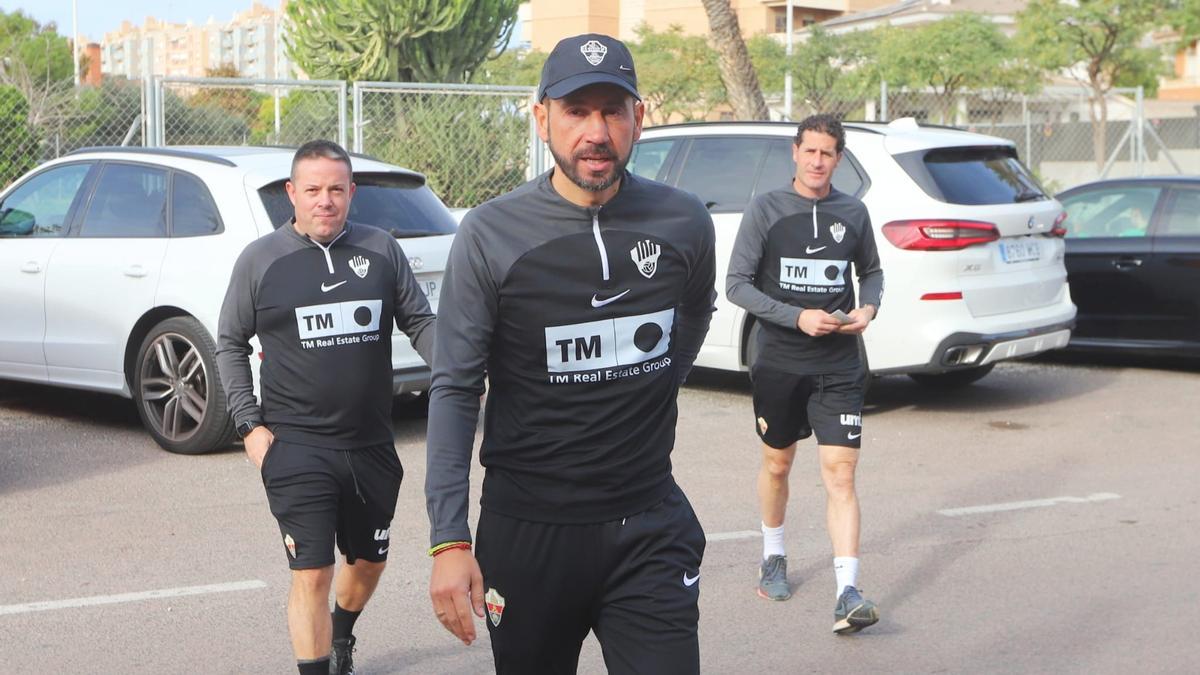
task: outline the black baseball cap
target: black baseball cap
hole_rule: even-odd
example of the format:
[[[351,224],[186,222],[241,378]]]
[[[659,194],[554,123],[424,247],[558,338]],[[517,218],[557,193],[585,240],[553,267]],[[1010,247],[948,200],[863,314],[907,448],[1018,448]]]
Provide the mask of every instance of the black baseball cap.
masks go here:
[[[548,97],[555,99],[562,98],[574,91],[593,84],[606,83],[621,87],[640,100],[637,90],[637,80],[632,56],[628,49],[621,41],[606,35],[591,33],[562,39],[552,50],[543,67],[537,97],[538,102]]]

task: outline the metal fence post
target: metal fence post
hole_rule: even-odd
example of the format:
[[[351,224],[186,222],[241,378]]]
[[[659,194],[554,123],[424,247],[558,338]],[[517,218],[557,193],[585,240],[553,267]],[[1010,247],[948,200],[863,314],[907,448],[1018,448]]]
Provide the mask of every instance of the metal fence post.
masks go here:
[[[1136,119],[1136,131],[1134,145],[1136,149],[1135,158],[1135,168],[1136,174],[1138,177],[1145,175],[1145,165],[1147,157],[1145,149],[1145,121],[1144,98],[1144,90],[1143,86],[1139,85],[1136,90],[1136,97],[1135,95],[1136,107],[1135,113]]]
[[[881,80],[880,85],[880,115],[879,120],[885,123],[889,121],[888,114],[888,85],[885,80]]]
[[[281,100],[278,86],[273,86],[273,129],[274,135],[273,140],[277,145],[279,141],[281,128]]]
[[[345,81],[340,81],[338,91],[338,142],[343,148],[347,147],[347,85]]]
[[[1024,125],[1026,154],[1025,159],[1026,164],[1031,164],[1033,160],[1032,157],[1032,141],[1031,118],[1028,106],[1028,96],[1023,94],[1021,102],[1022,104],[1022,121]]]
[[[355,81],[352,86],[352,90],[353,108],[352,112],[353,140],[353,152],[359,153],[363,153],[363,127],[364,123],[363,114],[363,102],[362,89],[359,82]]]

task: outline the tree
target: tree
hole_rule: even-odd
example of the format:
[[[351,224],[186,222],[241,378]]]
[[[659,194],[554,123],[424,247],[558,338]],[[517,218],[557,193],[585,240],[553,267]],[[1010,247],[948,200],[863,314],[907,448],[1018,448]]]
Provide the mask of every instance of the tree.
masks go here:
[[[54,23],[43,26],[17,9],[13,14],[0,11],[0,75],[6,78],[13,77],[20,73],[36,81],[55,82],[72,79],[73,69],[70,45],[66,37],[58,35]]]
[[[769,36],[759,35],[747,41],[747,47],[763,87],[768,91],[783,91],[785,78],[789,65],[793,75],[794,101],[806,108],[806,113],[827,112],[844,113],[852,107],[859,107],[867,93],[864,79],[858,74],[867,62],[860,33],[832,34],[817,25],[809,31],[805,40],[794,46],[792,58],[788,60],[784,46]],[[787,113],[793,119],[801,116],[793,109]]]
[[[73,87],[73,69],[70,46],[66,38],[57,34],[54,24],[43,26],[19,11],[11,13],[0,12],[0,84],[15,87],[25,99],[29,124],[36,127],[57,115],[57,111],[68,103]]]
[[[1142,46],[1145,36],[1170,21],[1167,4],[1156,0],[1081,0],[1070,4],[1053,0],[1031,0],[1026,9],[1017,15],[1018,40],[1023,52],[1029,54],[1035,63],[1044,68],[1066,71],[1091,91],[1091,100],[1088,110],[1093,132],[1094,159],[1098,168],[1103,166],[1107,153],[1107,95],[1116,86],[1145,86],[1153,92],[1165,65],[1160,48]]]
[[[912,28],[890,28],[880,32],[876,56],[878,76],[892,85],[932,89],[939,103],[941,123],[952,124],[955,120],[955,109],[960,95],[966,90],[993,87],[1002,82],[1014,84],[1020,81],[1020,65],[1010,41],[992,21],[978,15],[965,13]]]
[[[507,86],[536,86],[540,79],[540,74],[548,54],[537,50],[507,50],[483,63],[472,73],[471,81],[477,84]]]
[[[201,88],[187,100],[189,105],[195,108],[207,108],[223,112],[249,124],[256,120],[262,101],[268,96],[242,86],[234,87],[209,86]],[[211,78],[237,78],[242,75],[233,64],[224,64],[218,67],[206,69],[205,76]]]
[[[423,82],[469,82],[475,70],[488,59],[504,53],[516,23],[516,13],[520,0],[477,0],[460,23],[453,30],[434,32],[400,43],[400,60],[408,64],[414,81]]]
[[[361,81],[413,81],[427,78],[455,82],[466,81],[501,38],[507,39],[516,17],[517,0],[293,0],[286,8],[289,23],[286,41],[289,56],[311,77]]]
[[[711,42],[718,54],[718,64],[721,76],[736,118],[744,120],[764,120],[770,117],[755,70],[748,54],[746,44],[742,37],[737,17],[730,5],[730,0],[702,0],[709,21]]]
[[[660,33],[644,24],[635,29],[637,39],[628,44],[637,67],[639,93],[646,104],[647,124],[662,124],[676,121],[693,121],[705,119],[710,113],[728,99],[719,72],[716,55],[702,36],[684,36],[682,27],[675,25]]]
[[[1182,49],[1190,46],[1200,38],[1200,0],[1171,0],[1168,5],[1167,19],[1170,26],[1179,33],[1179,43],[1176,48]]]
[[[14,87],[0,84],[0,147],[6,151],[0,154],[0,189],[7,187],[10,183],[37,164],[37,156],[38,140],[28,121],[28,105],[20,91]]]

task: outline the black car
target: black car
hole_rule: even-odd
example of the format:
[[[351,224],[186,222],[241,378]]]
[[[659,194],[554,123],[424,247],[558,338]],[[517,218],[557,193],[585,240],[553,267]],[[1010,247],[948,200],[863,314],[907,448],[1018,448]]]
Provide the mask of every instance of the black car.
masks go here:
[[[1056,195],[1067,211],[1066,262],[1071,295],[1078,308],[1076,327],[1068,348],[1084,350],[1132,350],[1142,353],[1200,358],[1200,175],[1103,180],[1074,187]]]

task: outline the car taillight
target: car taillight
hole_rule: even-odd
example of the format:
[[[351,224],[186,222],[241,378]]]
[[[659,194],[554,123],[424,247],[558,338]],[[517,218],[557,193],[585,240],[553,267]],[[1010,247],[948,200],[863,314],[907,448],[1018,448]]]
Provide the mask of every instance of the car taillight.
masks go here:
[[[883,226],[882,231],[885,236],[893,245],[905,250],[960,250],[969,246],[991,242],[1000,239],[999,231],[994,224],[976,221],[929,219],[927,220],[910,220],[890,222]]]
[[[1052,237],[1065,237],[1067,231],[1063,224],[1069,214],[1064,210],[1056,218],[1051,229],[1047,234]]]

